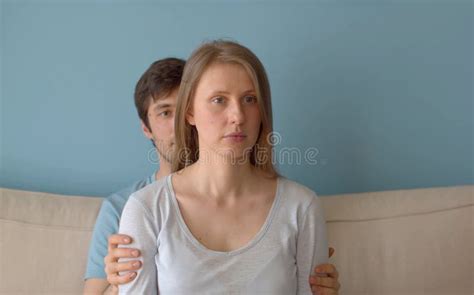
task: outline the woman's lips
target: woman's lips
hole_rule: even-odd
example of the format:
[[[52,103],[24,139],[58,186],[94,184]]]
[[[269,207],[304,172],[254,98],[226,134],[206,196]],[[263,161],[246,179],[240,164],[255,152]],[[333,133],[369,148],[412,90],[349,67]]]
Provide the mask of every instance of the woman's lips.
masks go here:
[[[239,131],[237,132],[233,132],[226,135],[225,136],[225,137],[234,136],[246,136],[244,132]]]
[[[247,136],[243,133],[232,133],[230,134],[225,136],[226,139],[233,142],[240,142],[244,141]]]

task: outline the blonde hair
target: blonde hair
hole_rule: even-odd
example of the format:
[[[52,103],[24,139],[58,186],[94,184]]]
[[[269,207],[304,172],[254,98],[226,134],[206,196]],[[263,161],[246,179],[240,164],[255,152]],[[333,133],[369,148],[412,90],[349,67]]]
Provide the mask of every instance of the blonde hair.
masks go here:
[[[250,154],[250,163],[257,168],[266,174],[273,176],[277,176],[278,174],[272,163],[273,155],[273,148],[269,138],[273,132],[271,97],[269,82],[264,68],[262,64],[255,54],[247,48],[233,41],[215,40],[216,41],[207,42],[198,47],[191,55],[187,61],[184,70],[178,94],[177,104],[175,118],[175,144],[174,155],[172,165],[172,172],[175,172],[183,168],[196,162],[199,158],[199,146],[197,130],[195,126],[189,124],[186,119],[186,115],[190,109],[197,85],[204,71],[213,63],[232,63],[240,65],[246,70],[255,87],[258,106],[260,111],[261,121],[260,131],[257,141]]]

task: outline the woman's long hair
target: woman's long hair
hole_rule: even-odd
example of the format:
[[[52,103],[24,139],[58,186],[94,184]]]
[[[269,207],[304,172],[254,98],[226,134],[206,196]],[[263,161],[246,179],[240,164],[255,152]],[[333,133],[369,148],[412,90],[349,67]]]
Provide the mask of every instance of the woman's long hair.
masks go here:
[[[197,85],[204,71],[213,63],[232,63],[240,65],[246,70],[254,85],[256,92],[258,105],[261,118],[261,124],[258,138],[249,156],[250,163],[257,168],[266,174],[272,176],[277,176],[278,174],[272,163],[273,155],[273,149],[270,138],[273,130],[272,117],[271,95],[270,88],[266,72],[262,64],[255,54],[247,48],[235,42],[220,40],[216,40],[203,44],[194,51],[186,62],[178,94],[177,104],[175,118],[175,146],[172,164],[172,172],[178,171],[196,162],[199,158],[199,150],[198,133],[196,127],[187,123],[186,116],[192,104]]]

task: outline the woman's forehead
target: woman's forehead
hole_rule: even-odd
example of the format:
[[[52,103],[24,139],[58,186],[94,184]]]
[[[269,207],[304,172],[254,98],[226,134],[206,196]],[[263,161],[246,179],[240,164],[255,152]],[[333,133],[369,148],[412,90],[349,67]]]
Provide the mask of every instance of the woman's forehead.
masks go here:
[[[240,92],[255,91],[255,87],[251,78],[246,69],[242,65],[235,63],[213,63],[205,69],[200,78],[197,87],[197,91],[201,90],[212,91],[228,92],[232,90],[239,90]]]

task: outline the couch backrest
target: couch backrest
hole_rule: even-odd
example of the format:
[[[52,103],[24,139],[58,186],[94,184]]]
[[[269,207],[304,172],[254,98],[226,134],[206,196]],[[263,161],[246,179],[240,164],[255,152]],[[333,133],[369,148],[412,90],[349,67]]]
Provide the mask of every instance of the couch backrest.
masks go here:
[[[329,260],[336,265],[340,273],[341,294],[472,294],[473,264],[473,246],[474,186],[451,187],[403,190],[329,196],[322,197],[328,228],[329,244],[336,249],[335,256]],[[0,294],[81,294],[86,260],[91,233],[102,199],[98,198],[69,196],[5,189],[0,189]]]
[[[4,189],[0,189],[0,294],[80,294],[83,287],[83,276],[85,269],[87,253],[92,230],[102,199],[89,197],[66,196],[43,193]]]
[[[473,284],[474,274],[473,260],[474,256],[473,250],[474,228],[473,220],[474,212],[474,185],[449,187],[403,190],[340,195],[323,198],[328,229],[328,243],[336,249],[335,256],[329,260],[336,265],[340,274],[341,294],[474,294]]]

